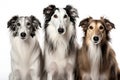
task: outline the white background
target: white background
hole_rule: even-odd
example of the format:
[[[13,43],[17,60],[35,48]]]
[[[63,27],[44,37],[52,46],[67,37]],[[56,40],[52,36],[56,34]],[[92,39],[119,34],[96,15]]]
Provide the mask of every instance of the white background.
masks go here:
[[[103,17],[107,18],[112,21],[115,25],[116,29],[112,30],[110,36],[111,34],[111,44],[116,53],[116,57],[119,64],[120,65],[120,30],[120,14],[119,7],[120,9],[120,4],[119,0],[0,0],[0,80],[8,80],[8,76],[11,70],[10,55],[10,47],[9,36],[9,32],[7,28],[7,22],[11,17],[15,15],[26,16],[35,15],[41,22],[43,26],[44,19],[43,14],[43,8],[44,8],[50,4],[54,4],[58,7],[64,8],[67,4],[70,4],[76,8],[77,8],[79,13],[79,17],[77,20],[77,26],[76,24],[77,30],[77,38],[80,45],[81,47],[81,43],[82,33],[81,28],[78,28],[79,22],[84,18],[91,16],[96,19],[99,19],[100,16],[105,16]],[[44,40],[41,38],[42,34],[40,32],[40,40]]]

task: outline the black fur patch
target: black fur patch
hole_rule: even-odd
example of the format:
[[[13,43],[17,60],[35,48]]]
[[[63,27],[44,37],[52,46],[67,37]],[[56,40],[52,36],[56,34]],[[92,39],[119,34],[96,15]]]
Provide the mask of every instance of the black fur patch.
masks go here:
[[[68,51],[69,56],[71,53],[75,53],[76,51],[75,43],[74,42],[76,37],[76,33],[75,35],[72,35],[70,41],[69,40]]]
[[[76,17],[78,17],[78,14],[77,10],[70,5],[68,5],[63,9],[65,9],[67,13],[70,18],[70,21],[73,22],[74,27],[75,25]]]
[[[16,23],[19,17],[18,16],[14,16],[8,21],[7,26],[7,28],[10,28],[10,30],[15,31],[15,27],[16,27],[15,23]]]
[[[106,64],[108,64],[107,60],[108,62],[106,55],[107,55],[106,52],[107,54],[107,49],[108,47],[106,43],[105,43],[101,45],[102,57],[102,58],[100,62],[100,72],[105,71],[108,67],[108,65]],[[104,65],[105,65],[107,66],[103,66]],[[101,64],[102,64],[102,65],[101,66]]]
[[[41,27],[41,23],[40,22],[35,16],[31,15],[30,17],[32,25],[35,29],[38,29],[38,27]]]
[[[30,33],[31,37],[34,37],[35,35],[35,31],[39,28],[37,27],[41,27],[41,23],[40,22],[35,16],[31,15],[30,17],[31,21]]]
[[[55,7],[57,6],[53,5],[49,5],[48,7],[44,8],[43,13],[45,16],[45,21],[44,28],[47,28],[48,24],[48,23],[51,19],[51,17],[54,13],[56,9],[59,9]]]
[[[11,29],[9,30],[13,32],[13,35],[14,37],[18,35],[18,29],[16,24],[19,18],[19,16],[14,16],[8,21],[7,25],[8,26],[6,27]]]

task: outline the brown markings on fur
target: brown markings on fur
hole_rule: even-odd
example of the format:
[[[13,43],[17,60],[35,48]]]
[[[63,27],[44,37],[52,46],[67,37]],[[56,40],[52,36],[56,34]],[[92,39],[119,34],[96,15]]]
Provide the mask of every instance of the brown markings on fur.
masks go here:
[[[116,59],[115,59],[115,53],[111,47],[110,46],[107,42],[101,45],[101,49],[104,48],[102,52],[102,59],[101,59],[101,63],[100,63],[100,74],[105,73],[108,75],[108,78],[109,80],[117,80],[117,71],[118,71],[118,65]],[[105,44],[106,44],[106,45]],[[104,46],[105,45],[105,46]]]
[[[118,80],[120,80],[120,70],[119,68],[118,75]]]
[[[93,37],[94,36],[96,35],[101,36],[99,37],[103,39],[103,37],[106,38],[104,36],[106,35],[104,29],[104,27],[101,21],[99,20],[92,20],[89,26],[88,27],[87,31],[86,32],[85,40],[88,46],[90,42],[90,41]]]
[[[87,18],[83,20],[80,22],[80,26],[82,27],[85,34],[84,33],[82,48],[79,50],[78,51],[76,62],[77,62],[77,68],[76,72],[77,71],[76,73],[78,78],[77,80],[82,80],[82,75],[85,73],[89,73],[90,71],[90,61],[88,60],[88,56],[87,54],[89,43],[91,36],[92,35],[97,34],[98,36],[99,34],[102,39],[100,43],[98,44],[101,48],[102,53],[102,57],[100,61],[100,67],[99,71],[101,75],[102,73],[106,74],[108,76],[108,80],[115,80],[120,80],[120,73],[118,73],[118,66],[117,62],[115,58],[115,53],[114,51],[110,46],[108,42],[110,40],[109,35],[109,31],[113,28],[115,28],[113,23],[109,21],[109,20],[102,17],[100,20],[95,20],[91,18],[93,17],[88,17],[90,18]],[[102,27],[103,26],[104,28],[100,30],[99,26],[100,28],[100,26],[101,24]],[[93,28],[94,29],[90,29],[91,23]],[[119,78],[117,79],[117,75]],[[96,24],[100,24],[98,25]]]
[[[87,47],[88,46],[84,45],[86,47],[82,47],[79,51],[78,49],[77,58],[77,68],[76,72],[77,70],[77,75],[78,79],[76,80],[82,80],[82,76],[83,72],[88,72],[86,73],[90,72],[90,65],[87,54]],[[84,44],[84,43],[83,42],[83,44]]]

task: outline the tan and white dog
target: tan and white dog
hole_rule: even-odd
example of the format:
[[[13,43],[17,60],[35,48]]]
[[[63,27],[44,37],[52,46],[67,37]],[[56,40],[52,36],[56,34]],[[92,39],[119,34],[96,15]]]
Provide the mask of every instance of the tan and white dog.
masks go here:
[[[7,25],[8,25],[7,27],[9,28],[10,32],[11,51],[11,65],[12,71],[9,77],[9,80],[40,80],[41,70],[42,55],[40,46],[38,41],[37,38],[36,34],[37,34],[38,27],[41,26],[41,25],[38,19],[33,16],[27,17],[29,16],[15,16],[13,17],[9,20]]]
[[[84,32],[83,43],[82,47],[78,52],[77,59],[77,73],[76,73],[78,78],[76,79],[79,80],[117,80],[118,65],[115,58],[115,54],[114,50],[110,47],[109,43],[110,37],[109,38],[109,33],[111,30],[111,29],[115,28],[113,23],[109,21],[109,20],[102,17],[101,18],[100,20],[96,20],[91,17],[84,19],[80,22],[80,26],[82,27]]]

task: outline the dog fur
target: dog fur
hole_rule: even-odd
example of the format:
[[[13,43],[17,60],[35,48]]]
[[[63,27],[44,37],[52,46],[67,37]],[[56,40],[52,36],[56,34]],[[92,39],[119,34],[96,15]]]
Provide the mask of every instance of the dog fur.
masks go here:
[[[115,58],[115,54],[114,50],[110,47],[109,42],[110,40],[109,33],[111,29],[115,28],[114,24],[107,19],[102,17],[101,18],[100,20],[96,20],[91,17],[84,19],[80,22],[80,26],[82,27],[84,32],[83,43],[81,49],[79,49],[77,56],[77,71],[76,69],[77,78],[75,79],[80,80],[117,80],[118,65]],[[97,39],[96,37],[97,35]]]
[[[120,80],[120,70],[119,68],[118,75],[118,80]]]
[[[64,8],[56,8],[56,6],[54,5],[49,5],[48,7],[44,8],[43,13],[45,16],[45,22],[44,26],[45,34],[44,52],[45,56],[45,68],[47,75],[47,80],[73,80],[74,76],[74,69],[75,65],[76,51],[76,32],[75,21],[77,16],[78,18],[78,14],[76,9],[69,5],[68,5]]]
[[[37,32],[38,29],[41,25],[38,19],[33,16],[27,17],[29,16],[15,16],[11,18],[8,22],[7,27],[9,28],[10,32],[11,51],[11,65],[12,71],[9,77],[9,80],[40,80],[42,62],[42,55],[40,46],[36,36]]]

